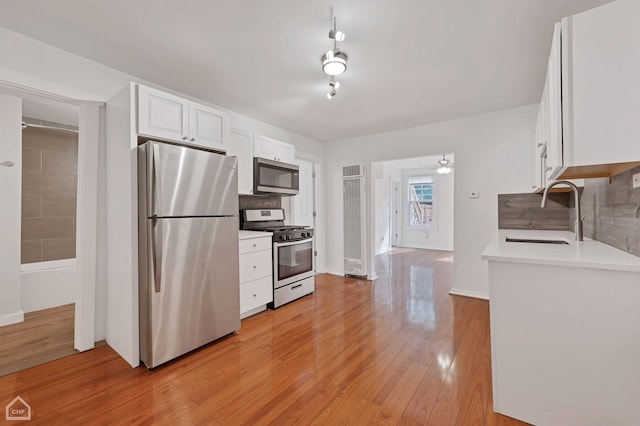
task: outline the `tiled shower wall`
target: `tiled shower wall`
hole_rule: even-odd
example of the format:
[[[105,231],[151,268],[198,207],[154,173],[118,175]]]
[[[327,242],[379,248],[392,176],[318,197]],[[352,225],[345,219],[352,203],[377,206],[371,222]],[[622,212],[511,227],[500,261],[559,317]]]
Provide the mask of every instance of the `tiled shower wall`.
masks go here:
[[[21,259],[23,264],[44,261],[75,258],[75,237],[78,148],[78,138],[76,133],[45,129],[31,128],[23,129],[22,212],[22,226]],[[41,124],[38,120],[23,118],[27,122]],[[41,123],[60,127],[70,127],[54,123]]]

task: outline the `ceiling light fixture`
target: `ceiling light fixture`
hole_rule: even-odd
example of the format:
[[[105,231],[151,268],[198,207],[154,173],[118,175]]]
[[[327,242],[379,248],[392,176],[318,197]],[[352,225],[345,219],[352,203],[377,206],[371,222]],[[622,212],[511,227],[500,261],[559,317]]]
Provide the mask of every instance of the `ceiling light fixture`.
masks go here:
[[[336,48],[336,49],[328,51],[322,56],[322,68],[325,73],[331,76],[339,75],[345,72],[347,68],[347,62],[348,58],[347,54],[343,52]]]
[[[332,99],[337,93],[337,89],[340,87],[341,83],[337,81],[336,82],[334,77],[332,77],[330,82],[329,83],[330,90],[327,94],[327,99]]]
[[[345,36],[344,32],[335,29],[335,18],[334,20],[334,29],[330,30],[329,33],[329,38],[338,41],[344,41],[345,37]]]
[[[331,77],[329,84],[330,88],[327,94],[327,99],[332,99],[337,94],[337,90],[340,86],[340,82],[335,81],[335,76],[340,75],[346,71],[347,67],[348,55],[338,48],[338,42],[345,40],[345,33],[336,29],[336,18],[333,16],[333,27],[329,32],[329,37],[333,42],[333,49],[326,51],[321,58],[323,72]]]
[[[446,174],[450,173],[452,169],[449,165],[450,161],[445,158],[445,154],[443,154],[443,159],[438,161],[439,166],[437,170],[435,171],[439,174]]]

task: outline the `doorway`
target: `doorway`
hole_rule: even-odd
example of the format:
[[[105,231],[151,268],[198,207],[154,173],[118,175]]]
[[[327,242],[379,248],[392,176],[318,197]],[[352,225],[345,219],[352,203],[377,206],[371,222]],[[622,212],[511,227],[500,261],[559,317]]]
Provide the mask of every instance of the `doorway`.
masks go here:
[[[318,165],[316,162],[300,158],[296,158],[294,164],[299,165],[299,192],[295,197],[291,197],[290,206],[291,223],[297,225],[310,227],[314,229],[313,249],[314,257],[314,272],[318,272],[318,249],[320,238],[318,230],[317,205],[316,195],[317,193],[317,180]]]
[[[79,101],[0,81],[0,125],[4,139],[0,147],[0,203],[4,206],[0,215],[0,228],[4,243],[0,252],[0,265],[3,273],[0,277],[0,335],[2,360],[0,376],[94,347],[95,321],[96,243],[98,182],[98,159],[102,103]],[[11,362],[17,355],[20,363]]]

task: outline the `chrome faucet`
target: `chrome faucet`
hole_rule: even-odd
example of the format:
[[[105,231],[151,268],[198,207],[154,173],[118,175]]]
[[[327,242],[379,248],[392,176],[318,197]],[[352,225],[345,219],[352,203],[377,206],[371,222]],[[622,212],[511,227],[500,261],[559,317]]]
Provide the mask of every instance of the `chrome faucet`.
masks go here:
[[[541,207],[545,208],[547,203],[548,193],[551,188],[559,184],[568,185],[572,190],[574,194],[574,200],[576,212],[576,219],[574,229],[576,241],[583,241],[583,222],[582,224],[583,217],[581,216],[580,195],[577,186],[571,182],[563,180],[559,181],[555,181],[549,184],[545,189],[543,194],[543,198],[541,203]]]

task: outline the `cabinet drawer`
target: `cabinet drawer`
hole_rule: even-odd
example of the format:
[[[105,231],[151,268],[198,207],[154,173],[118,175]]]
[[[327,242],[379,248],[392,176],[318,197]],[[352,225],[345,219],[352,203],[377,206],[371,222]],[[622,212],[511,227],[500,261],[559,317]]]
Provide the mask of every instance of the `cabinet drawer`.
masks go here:
[[[261,238],[257,238],[243,239],[239,241],[239,253],[242,254],[255,252],[267,250],[271,250],[272,246],[272,241],[271,236]],[[269,253],[269,257],[272,255]]]
[[[244,283],[267,276],[272,277],[272,264],[271,251],[261,251],[259,252],[243,254],[239,256],[239,273],[240,283]]]
[[[269,276],[241,284],[240,287],[240,308],[241,314],[248,311],[271,302],[273,300],[272,281],[271,275]]]

